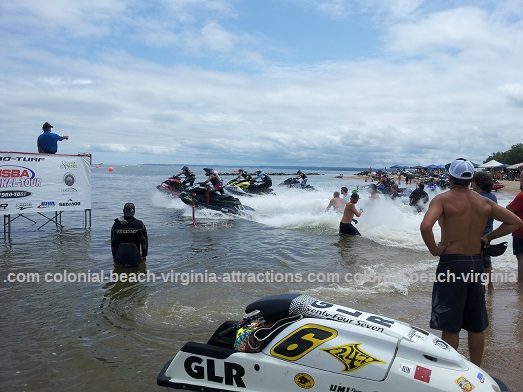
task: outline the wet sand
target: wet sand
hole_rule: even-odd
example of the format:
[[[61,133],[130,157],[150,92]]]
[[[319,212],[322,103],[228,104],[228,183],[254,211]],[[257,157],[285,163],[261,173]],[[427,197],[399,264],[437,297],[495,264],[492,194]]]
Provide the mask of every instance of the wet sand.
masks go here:
[[[486,298],[489,317],[489,326],[485,332],[485,350],[481,367],[490,375],[503,381],[510,386],[513,392],[523,391],[521,384],[523,377],[523,290],[515,284],[507,284],[496,287],[493,294],[488,294]],[[409,322],[415,325],[423,327],[440,337],[442,332],[428,328],[428,322],[430,318],[430,306],[431,298],[429,292],[426,296],[415,294],[411,296],[409,292],[408,301],[417,302],[416,306],[419,310],[423,306],[423,313],[417,318]],[[458,351],[467,358],[470,358],[467,345],[467,332],[462,330],[460,334],[460,343]]]

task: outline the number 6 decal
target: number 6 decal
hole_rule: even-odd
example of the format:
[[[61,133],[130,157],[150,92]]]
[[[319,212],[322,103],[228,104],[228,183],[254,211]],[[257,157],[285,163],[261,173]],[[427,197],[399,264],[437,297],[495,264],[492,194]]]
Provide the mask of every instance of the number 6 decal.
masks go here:
[[[301,327],[281,340],[273,346],[270,352],[274,356],[292,361],[298,360],[315,348],[323,343],[337,337],[337,331],[331,328],[319,325],[312,324],[308,324]]]

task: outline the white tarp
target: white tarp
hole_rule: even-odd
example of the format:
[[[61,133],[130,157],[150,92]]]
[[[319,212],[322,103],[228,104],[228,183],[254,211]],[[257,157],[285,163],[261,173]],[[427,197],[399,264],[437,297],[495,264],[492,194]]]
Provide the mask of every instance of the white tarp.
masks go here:
[[[506,167],[506,169],[517,169],[521,167],[523,167],[523,162],[521,163],[516,164]]]
[[[43,213],[47,212],[81,210],[91,209],[91,185],[90,154],[76,155],[46,154],[9,152],[0,152],[0,214],[4,215],[13,214]]]
[[[492,161],[489,161],[480,165],[479,164],[479,168],[494,168],[499,166],[503,164],[495,160],[490,160]]]

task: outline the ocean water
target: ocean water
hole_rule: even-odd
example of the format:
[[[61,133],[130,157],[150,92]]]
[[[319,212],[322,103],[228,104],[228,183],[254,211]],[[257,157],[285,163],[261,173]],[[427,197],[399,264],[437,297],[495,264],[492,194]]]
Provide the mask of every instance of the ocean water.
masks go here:
[[[437,260],[426,251],[419,230],[422,214],[417,213],[402,200],[392,201],[384,197],[375,202],[369,201],[365,178],[335,178],[341,170],[305,170],[319,175],[310,175],[308,183],[316,188],[315,192],[284,188],[277,185],[291,175],[273,176],[275,195],[240,198],[255,211],[240,217],[207,210],[196,210],[194,222],[192,208],[159,192],[155,186],[180,170],[177,166],[134,166],[92,167],[92,230],[83,230],[83,214],[72,212],[62,215],[64,229],[59,231],[51,223],[41,228],[25,219],[13,221],[11,238],[3,241],[0,275],[2,354],[0,358],[0,391],[59,391],[72,389],[87,390],[157,391],[156,376],[165,362],[188,340],[205,341],[223,320],[240,320],[246,305],[259,298],[278,293],[305,293],[320,299],[402,320],[428,330],[431,284],[423,279],[436,269]],[[511,282],[499,282],[489,302],[492,323],[487,338],[485,369],[494,375],[523,380],[521,354],[506,358],[508,350],[521,353],[523,347],[521,293]],[[146,224],[149,236],[149,254],[146,268],[141,270],[140,281],[124,282],[113,268],[110,247],[110,227],[128,200],[136,204],[136,216]],[[332,194],[343,186],[359,191],[361,198],[358,204],[364,211],[357,225],[362,237],[338,236],[339,213],[325,211]],[[494,271],[509,278],[518,271],[508,236],[509,250],[494,260]],[[296,169],[266,168],[267,173],[294,173]],[[514,196],[498,193],[499,204],[506,205]],[[201,168],[193,168],[199,182],[205,179]],[[233,168],[216,168],[232,174]]]

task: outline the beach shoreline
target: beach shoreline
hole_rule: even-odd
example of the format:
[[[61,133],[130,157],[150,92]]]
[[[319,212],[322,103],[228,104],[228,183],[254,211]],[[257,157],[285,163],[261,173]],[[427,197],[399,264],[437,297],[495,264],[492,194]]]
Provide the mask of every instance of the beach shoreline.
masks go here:
[[[499,193],[505,193],[513,195],[517,195],[520,191],[520,185],[519,181],[502,181],[498,182],[504,185],[504,187],[500,189],[492,192]],[[341,180],[346,179],[366,179],[370,183],[374,182],[370,176],[356,175],[345,175],[344,173],[343,177],[334,177]],[[417,179],[413,179],[413,184],[417,183]],[[403,177],[400,185],[405,183]]]

